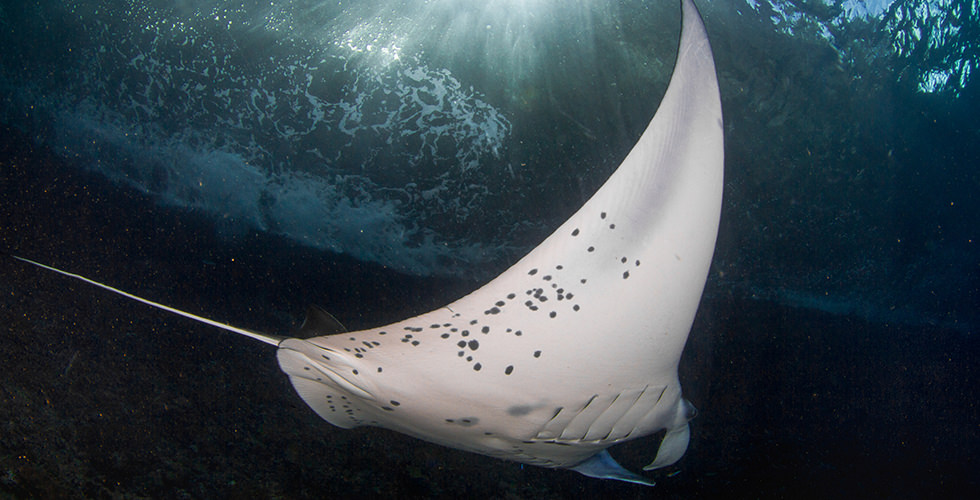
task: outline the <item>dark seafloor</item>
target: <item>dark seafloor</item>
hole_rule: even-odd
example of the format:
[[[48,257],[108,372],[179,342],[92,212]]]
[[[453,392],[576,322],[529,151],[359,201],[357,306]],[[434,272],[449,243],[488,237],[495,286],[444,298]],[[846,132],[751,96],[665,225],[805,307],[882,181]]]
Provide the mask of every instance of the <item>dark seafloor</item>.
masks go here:
[[[980,416],[977,399],[979,341],[975,335],[933,327],[871,323],[857,318],[783,306],[733,293],[710,281],[682,361],[681,378],[687,397],[699,408],[688,453],[676,466],[648,475],[659,482],[655,488],[587,478],[574,472],[525,466],[440,447],[380,429],[341,430],[321,420],[299,399],[278,367],[271,347],[159,311],[3,256],[0,267],[0,498],[324,498],[328,497],[649,498],[970,498],[978,487]],[[316,303],[331,311],[351,329],[373,326],[439,307],[476,287],[479,283],[410,277],[257,233],[230,233],[191,211],[166,209],[132,191],[112,187],[99,176],[80,172],[15,130],[0,130],[0,249],[49,263],[169,305],[248,328],[277,334],[300,321],[305,303]],[[659,435],[612,448],[613,457],[635,471],[654,458]]]

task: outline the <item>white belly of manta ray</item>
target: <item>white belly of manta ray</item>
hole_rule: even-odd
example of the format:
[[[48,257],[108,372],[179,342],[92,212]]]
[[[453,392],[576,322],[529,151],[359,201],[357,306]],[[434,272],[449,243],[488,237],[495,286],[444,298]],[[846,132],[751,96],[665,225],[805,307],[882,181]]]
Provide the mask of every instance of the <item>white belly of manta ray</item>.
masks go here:
[[[692,0],[682,0],[683,22],[677,59],[668,89],[654,118],[626,159],[593,197],[575,214],[529,254],[488,284],[448,306],[401,322],[369,330],[347,333],[327,314],[312,307],[298,338],[281,338],[237,328],[143,299],[100,283],[20,257],[14,258],[81,280],[150,305],[277,346],[279,363],[302,399],[325,420],[344,429],[373,424],[446,446],[534,465],[572,469],[589,476],[653,485],[653,481],[619,467],[605,450],[612,445],[667,430],[650,470],[674,464],[686,451],[694,407],[683,399],[676,370],[702,293],[714,247],[720,215],[723,172],[723,136],[720,98],[712,55],[703,22]]]

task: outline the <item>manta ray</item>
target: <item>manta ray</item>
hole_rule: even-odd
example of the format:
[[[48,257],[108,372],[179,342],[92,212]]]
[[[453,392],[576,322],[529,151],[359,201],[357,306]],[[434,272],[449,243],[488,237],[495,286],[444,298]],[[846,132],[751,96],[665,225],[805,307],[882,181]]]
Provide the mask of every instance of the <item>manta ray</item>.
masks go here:
[[[682,27],[677,58],[668,88],[652,121],[621,165],[584,205],[538,246],[488,284],[440,309],[378,328],[349,333],[327,312],[312,307],[298,334],[288,338],[263,334],[200,317],[22,257],[14,258],[81,280],[150,305],[276,346],[278,362],[300,397],[321,417],[337,427],[379,426],[453,448],[538,466],[572,469],[588,476],[652,485],[654,481],[622,468],[606,450],[616,444],[666,431],[655,457],[644,471],[673,464],[687,451],[694,408],[682,395],[677,369],[701,296],[714,248],[719,223],[723,180],[723,131],[720,98],[712,54],[703,22],[692,0],[682,0]]]

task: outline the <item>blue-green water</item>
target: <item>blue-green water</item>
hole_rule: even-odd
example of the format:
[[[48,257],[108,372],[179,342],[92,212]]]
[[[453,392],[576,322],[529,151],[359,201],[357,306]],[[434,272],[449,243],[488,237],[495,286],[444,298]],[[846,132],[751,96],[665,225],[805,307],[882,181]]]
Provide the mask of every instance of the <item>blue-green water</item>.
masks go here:
[[[232,233],[254,229],[412,274],[488,278],[521,255],[592,193],[618,163],[653,113],[672,66],[678,12],[673,2],[542,2],[463,3],[459,2],[235,3],[53,2],[3,7],[2,118],[83,169],[100,173],[123,187],[150,194],[157,203],[203,211]],[[812,2],[800,13],[791,5],[732,1],[703,5],[716,50],[727,124],[726,218],[713,279],[794,305],[855,312],[873,319],[944,325],[971,332],[977,320],[977,239],[975,79],[970,76],[978,61],[975,2],[937,2],[939,13],[922,20],[922,2],[874,3],[845,10]]]
[[[656,109],[674,59],[679,13],[675,2],[550,1],[492,2],[4,2],[0,8],[0,118],[3,122],[1,247],[243,326],[268,331],[287,331],[309,301],[324,305],[351,327],[371,326],[436,307],[472,289],[534,246],[592,193],[618,164]],[[902,496],[950,485],[975,485],[967,466],[976,463],[976,331],[980,322],[980,213],[977,1],[841,3],[701,1],[718,68],[726,123],[726,184],[722,228],[702,310],[688,347],[682,381],[702,413],[680,475],[659,479],[662,488],[702,496],[737,486],[745,496],[789,496],[801,490]],[[426,447],[377,431],[341,432],[318,420],[290,391],[268,351],[3,263],[4,364],[13,367],[4,396],[12,424],[0,433],[6,491],[29,495],[39,483],[80,488],[87,497],[102,491],[157,495],[179,490],[201,498],[232,491],[316,497],[317,473],[331,478],[321,491],[368,494],[379,476],[382,490],[429,495],[515,490],[520,495],[632,492],[574,477]],[[653,449],[631,448],[639,464]],[[236,472],[256,452],[248,473]],[[197,372],[221,382],[199,382]],[[233,431],[217,431],[230,418]]]

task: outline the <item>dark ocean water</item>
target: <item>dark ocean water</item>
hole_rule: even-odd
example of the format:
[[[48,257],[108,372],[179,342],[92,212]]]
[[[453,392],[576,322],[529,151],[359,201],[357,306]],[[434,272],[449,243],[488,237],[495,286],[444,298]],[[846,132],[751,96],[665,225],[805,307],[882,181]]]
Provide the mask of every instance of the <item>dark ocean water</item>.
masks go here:
[[[0,492],[18,497],[215,497],[430,496],[559,497],[571,495],[783,498],[964,496],[978,487],[980,416],[977,392],[980,312],[978,62],[977,3],[948,1],[928,20],[915,17],[925,2],[888,2],[867,21],[819,3],[716,2],[701,5],[716,57],[726,121],[726,199],[715,261],[681,369],[685,394],[700,409],[686,458],[655,477],[654,490],[451,451],[378,429],[343,431],[323,422],[297,398],[267,348],[9,261],[0,262],[0,357],[4,378],[0,393]],[[283,333],[295,328],[307,303],[321,304],[353,329],[381,324],[433,309],[465,294],[521,256],[583,202],[614,169],[650,119],[668,79],[678,37],[675,2],[547,2],[449,7],[449,3],[67,2],[1,3],[0,31],[0,249],[41,260],[168,304],[251,329]],[[637,470],[655,454],[656,437],[612,449],[625,465]],[[917,45],[909,34],[915,30],[932,34]]]

